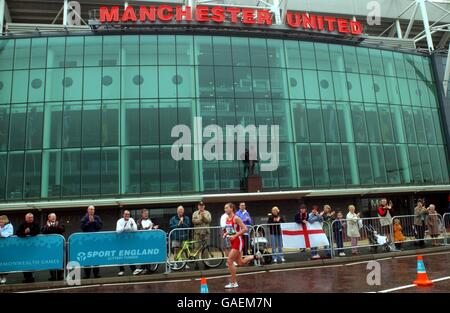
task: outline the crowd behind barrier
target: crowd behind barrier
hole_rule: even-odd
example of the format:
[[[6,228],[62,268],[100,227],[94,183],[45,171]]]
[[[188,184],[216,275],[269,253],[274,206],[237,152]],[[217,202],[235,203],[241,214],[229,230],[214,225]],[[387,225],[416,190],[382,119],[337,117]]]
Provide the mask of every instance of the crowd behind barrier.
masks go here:
[[[90,277],[91,266],[95,277],[99,277],[99,266],[119,266],[123,276],[125,265],[130,266],[134,274],[149,270],[151,265],[165,264],[166,272],[192,267],[197,268],[200,262],[207,268],[215,268],[221,266],[226,258],[230,248],[228,240],[224,235],[223,215],[220,226],[210,226],[211,216],[201,201],[193,215],[192,226],[189,217],[184,215],[184,208],[180,206],[170,222],[170,230],[165,232],[152,223],[148,216],[148,211],[144,209],[141,216],[136,222],[130,215],[129,211],[125,210],[122,218],[117,221],[116,231],[102,231],[102,221],[95,213],[95,208],[91,205],[81,222],[82,233],[75,233],[70,236],[66,246],[64,237],[58,234],[58,225],[55,214],[49,214],[49,219],[43,227],[48,235],[31,236],[30,227],[37,228],[28,212],[25,222],[18,227],[26,234],[20,237],[12,236],[3,217],[0,217],[0,230],[9,232],[0,241],[0,278],[6,282],[6,273],[24,272],[24,282],[30,282],[30,271],[50,270],[52,281],[64,270],[66,262],[77,261],[85,270],[85,278]],[[391,216],[390,214],[381,214],[377,217],[360,217],[353,206],[349,206],[349,211],[346,216],[341,212],[336,213],[327,205],[320,213],[317,206],[308,213],[305,206],[301,206],[294,219],[298,229],[295,234],[303,236],[305,246],[301,248],[293,248],[285,245],[285,225],[292,224],[282,217],[278,208],[274,207],[268,217],[268,223],[254,225],[244,203],[240,211],[241,220],[247,221],[248,232],[244,236],[248,243],[243,254],[253,254],[258,250],[264,257],[256,262],[256,265],[285,262],[285,256],[306,252],[312,259],[360,254],[360,249],[367,249],[372,253],[402,249],[404,244],[410,242],[422,247],[427,240],[434,246],[450,243],[448,239],[450,232],[450,214],[438,215],[431,204],[429,208],[416,207],[414,215]],[[324,235],[328,243],[317,246],[312,245],[314,235]],[[301,224],[316,225],[310,228]]]

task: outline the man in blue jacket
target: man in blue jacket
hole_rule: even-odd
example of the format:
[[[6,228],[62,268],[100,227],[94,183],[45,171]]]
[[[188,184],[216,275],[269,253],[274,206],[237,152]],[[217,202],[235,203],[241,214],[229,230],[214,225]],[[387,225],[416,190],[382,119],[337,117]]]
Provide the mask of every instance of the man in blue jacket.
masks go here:
[[[103,222],[102,221],[98,215],[95,215],[95,207],[93,206],[89,206],[86,214],[81,220],[81,228],[83,232],[97,232],[101,230],[103,226]],[[86,279],[90,278],[91,272],[91,267],[87,267],[85,268],[84,269],[84,278]],[[95,278],[100,278],[99,272],[99,268],[97,267],[92,267],[92,270]]]
[[[248,228],[252,227],[253,222],[251,217],[249,213],[246,209],[246,203],[241,201],[239,205],[239,209],[236,213],[236,217],[237,215]],[[244,241],[243,254],[244,256],[248,255],[249,243],[249,232],[245,232],[243,237]]]
[[[190,220],[188,216],[185,216],[185,211],[183,206],[179,206],[177,209],[177,214],[171,218],[169,222],[169,226],[170,230],[188,228],[190,227]],[[176,230],[171,233],[171,248],[173,249],[173,253],[176,254],[178,250],[182,246],[182,242],[189,239],[189,230]]]

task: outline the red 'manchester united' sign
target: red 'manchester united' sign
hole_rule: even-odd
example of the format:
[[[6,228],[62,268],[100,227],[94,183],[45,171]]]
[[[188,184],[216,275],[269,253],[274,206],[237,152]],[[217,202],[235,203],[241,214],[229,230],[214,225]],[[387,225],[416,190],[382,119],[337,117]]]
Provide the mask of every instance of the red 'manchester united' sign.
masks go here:
[[[100,22],[105,24],[110,23],[134,23],[139,22],[144,24],[147,23],[162,22],[166,23],[177,22],[188,22],[209,23],[224,24],[222,23],[252,25],[272,25],[272,14],[269,10],[260,9],[214,6],[210,7],[206,6],[196,6],[194,14],[189,6],[177,6],[162,5],[158,6],[141,6],[135,9],[133,6],[127,6],[124,10],[120,10],[120,6],[104,7],[100,7]],[[361,23],[357,21],[344,18],[297,12],[287,11],[285,22],[290,28],[320,31],[333,32],[344,34],[361,35],[364,31]]]

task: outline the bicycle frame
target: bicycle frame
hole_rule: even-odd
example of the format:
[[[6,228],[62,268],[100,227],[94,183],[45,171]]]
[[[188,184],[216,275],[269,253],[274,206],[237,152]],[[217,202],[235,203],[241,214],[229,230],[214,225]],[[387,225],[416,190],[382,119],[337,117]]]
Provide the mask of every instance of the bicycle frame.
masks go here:
[[[187,251],[187,259],[190,259],[191,257],[196,258],[200,252],[206,245],[205,241],[183,241],[183,245],[181,249],[177,254],[175,258],[176,261],[180,259],[184,251]],[[189,247],[192,246],[197,243],[201,243],[200,247],[193,253],[191,251]]]

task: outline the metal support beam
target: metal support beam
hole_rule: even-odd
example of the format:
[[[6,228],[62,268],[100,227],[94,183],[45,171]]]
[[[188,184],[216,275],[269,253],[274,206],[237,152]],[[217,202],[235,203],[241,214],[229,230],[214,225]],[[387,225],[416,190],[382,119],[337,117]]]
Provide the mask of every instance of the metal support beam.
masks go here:
[[[394,37],[397,31],[396,26],[395,28],[396,24],[395,26],[396,23],[395,22],[391,25],[388,35],[388,37]]]
[[[418,4],[415,4],[413,11],[411,15],[411,18],[406,31],[403,38],[408,39],[414,23],[418,8]]]
[[[5,1],[4,12],[4,22],[8,23],[12,23],[12,20],[9,9],[8,4],[6,1],[7,0],[3,0]]]
[[[447,43],[450,38],[450,28],[448,27],[447,26],[447,31],[443,33],[442,37],[436,48],[438,49],[442,49],[446,47],[447,45]]]
[[[64,0],[63,13],[63,25],[66,26],[68,25],[68,0]]]
[[[281,8],[282,12],[281,13],[281,18],[283,24],[286,20],[287,10],[288,4],[288,0],[282,0],[283,2]]]
[[[189,6],[191,8],[192,16],[195,16],[196,8],[197,4],[197,0],[187,0],[187,6]]]
[[[283,1],[281,0],[273,0],[271,11],[272,11],[275,17],[275,24],[279,25],[283,24],[283,21],[281,16],[280,5],[280,1]]]
[[[450,74],[450,43],[447,57],[446,67],[443,82],[443,87],[445,96],[448,97],[448,90]]]
[[[423,21],[424,27],[428,48],[428,49],[431,53],[434,49],[434,48],[431,31],[430,32],[430,27],[428,15],[425,3],[425,0],[417,0]]]
[[[5,0],[0,0],[0,33],[1,35],[3,33],[3,29],[5,17],[5,12],[6,4]]]
[[[402,32],[400,22],[398,18],[396,21],[396,29],[397,37],[400,39],[402,39]]]

